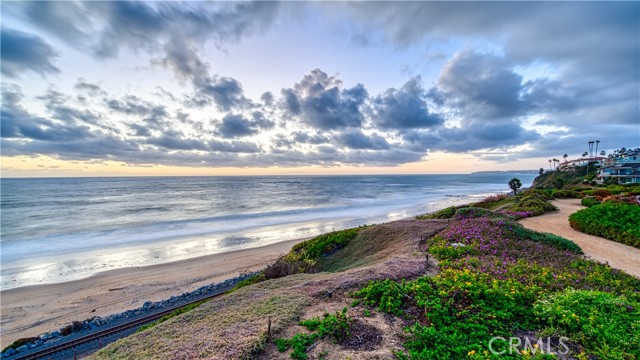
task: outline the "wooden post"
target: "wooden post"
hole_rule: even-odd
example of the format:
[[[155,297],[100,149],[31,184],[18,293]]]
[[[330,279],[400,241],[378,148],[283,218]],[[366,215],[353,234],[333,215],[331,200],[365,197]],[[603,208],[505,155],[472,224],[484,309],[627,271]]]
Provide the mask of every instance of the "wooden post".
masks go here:
[[[271,317],[269,317],[268,320],[268,325],[267,338],[268,342],[271,338]]]

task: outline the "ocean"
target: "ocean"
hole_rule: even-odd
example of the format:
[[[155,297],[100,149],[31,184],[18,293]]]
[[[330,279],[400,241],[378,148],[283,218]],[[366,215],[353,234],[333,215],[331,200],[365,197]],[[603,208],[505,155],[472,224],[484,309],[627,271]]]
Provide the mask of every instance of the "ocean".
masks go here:
[[[382,223],[481,199],[490,194],[509,191],[507,181],[517,176],[526,187],[533,181],[535,174],[479,173],[461,175],[286,176],[244,177],[170,177],[1,179],[0,276],[0,289],[74,280],[112,269],[156,264],[234,250],[261,246],[281,241],[314,236],[326,232],[367,224]]]

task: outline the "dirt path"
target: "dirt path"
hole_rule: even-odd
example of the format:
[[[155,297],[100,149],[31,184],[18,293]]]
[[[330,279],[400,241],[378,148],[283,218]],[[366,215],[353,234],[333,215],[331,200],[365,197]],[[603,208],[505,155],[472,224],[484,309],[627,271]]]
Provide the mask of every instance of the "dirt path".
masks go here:
[[[573,241],[580,246],[586,255],[595,260],[608,263],[611,267],[623,270],[629,274],[640,277],[640,249],[629,246],[599,237],[586,234],[576,231],[569,226],[568,217],[573,213],[583,208],[579,199],[565,199],[561,200],[554,200],[552,203],[559,208],[559,212],[544,215],[520,220],[520,223],[527,228],[543,232],[549,232]]]

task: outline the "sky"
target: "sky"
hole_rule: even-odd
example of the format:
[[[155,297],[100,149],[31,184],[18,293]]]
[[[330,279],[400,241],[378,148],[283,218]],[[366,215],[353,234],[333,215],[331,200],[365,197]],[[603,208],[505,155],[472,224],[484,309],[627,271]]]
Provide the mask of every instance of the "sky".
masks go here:
[[[1,1],[1,164],[3,177],[42,176],[362,174],[379,173],[466,173],[476,171],[547,168],[549,158],[577,158],[588,149],[588,141],[599,140],[599,151],[640,146],[640,2],[259,2]]]

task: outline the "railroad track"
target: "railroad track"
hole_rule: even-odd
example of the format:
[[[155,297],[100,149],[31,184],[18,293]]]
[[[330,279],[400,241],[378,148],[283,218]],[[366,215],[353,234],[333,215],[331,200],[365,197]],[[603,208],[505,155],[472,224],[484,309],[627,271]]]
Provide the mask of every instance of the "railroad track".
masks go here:
[[[2,357],[7,360],[55,359],[62,355],[66,359],[74,359],[86,356],[100,349],[105,345],[118,339],[127,336],[131,331],[135,331],[142,326],[157,320],[164,316],[169,314],[182,307],[205,300],[211,299],[220,296],[235,286],[235,283],[229,286],[217,289],[215,293],[204,296],[198,297],[191,301],[151,314],[143,316],[125,323],[120,324],[79,337],[32,352],[27,351],[23,354],[19,353],[9,357]],[[85,349],[80,352],[74,350],[91,342],[98,342],[98,346],[91,349]],[[115,336],[121,332],[122,336]]]

